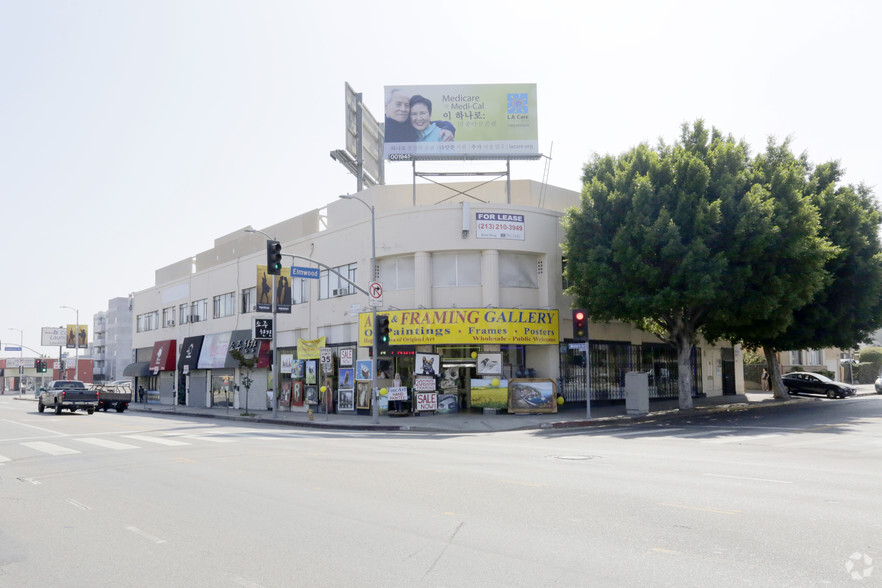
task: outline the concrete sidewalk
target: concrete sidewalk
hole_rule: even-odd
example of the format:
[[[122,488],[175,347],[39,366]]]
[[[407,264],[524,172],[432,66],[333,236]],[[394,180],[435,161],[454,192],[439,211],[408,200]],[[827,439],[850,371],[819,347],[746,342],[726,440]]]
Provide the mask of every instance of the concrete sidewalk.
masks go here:
[[[254,416],[241,416],[244,409],[175,407],[157,404],[131,404],[129,409],[137,412],[203,418],[211,418],[250,423],[261,423],[335,430],[362,430],[455,433],[472,433],[577,427],[645,422],[658,419],[680,418],[718,411],[744,410],[821,400],[821,397],[802,396],[777,402],[769,392],[749,391],[745,395],[722,396],[694,399],[694,408],[690,411],[678,411],[678,400],[665,400],[651,401],[649,414],[629,416],[623,402],[593,403],[589,420],[585,406],[561,407],[557,413],[545,414],[484,414],[478,411],[449,414],[425,414],[400,417],[381,415],[377,424],[372,423],[371,415],[314,413],[311,421],[307,413],[278,410],[275,419],[271,411],[250,409]],[[873,385],[858,385],[858,396],[876,394]]]

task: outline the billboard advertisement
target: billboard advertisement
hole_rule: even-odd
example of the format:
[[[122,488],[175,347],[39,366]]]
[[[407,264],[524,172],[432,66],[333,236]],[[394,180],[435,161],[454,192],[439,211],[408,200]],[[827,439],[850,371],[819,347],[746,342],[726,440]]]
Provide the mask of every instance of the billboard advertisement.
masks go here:
[[[539,157],[536,84],[495,84],[471,85],[430,85],[386,86],[384,94],[385,123],[384,140],[384,156],[386,160],[437,159],[503,159],[517,157]]]

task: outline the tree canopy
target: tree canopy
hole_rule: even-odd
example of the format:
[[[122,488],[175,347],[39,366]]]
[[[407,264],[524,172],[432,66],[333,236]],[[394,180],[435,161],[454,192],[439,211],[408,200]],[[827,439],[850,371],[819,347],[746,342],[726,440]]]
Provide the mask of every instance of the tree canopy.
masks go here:
[[[806,193],[808,164],[791,153],[787,140],[779,145],[770,140],[764,152],[751,159],[748,146],[698,121],[682,126],[680,139],[670,146],[660,141],[654,149],[644,143],[620,155],[595,156],[584,166],[581,202],[564,217],[566,273],[576,304],[587,309],[593,321],[623,320],[655,333],[678,350],[680,408],[691,408],[692,372],[689,368],[690,354],[699,332],[712,339],[721,334],[763,329],[766,335],[779,335],[793,322],[793,312],[807,304],[830,281],[825,266],[837,251],[821,233],[819,210]]]

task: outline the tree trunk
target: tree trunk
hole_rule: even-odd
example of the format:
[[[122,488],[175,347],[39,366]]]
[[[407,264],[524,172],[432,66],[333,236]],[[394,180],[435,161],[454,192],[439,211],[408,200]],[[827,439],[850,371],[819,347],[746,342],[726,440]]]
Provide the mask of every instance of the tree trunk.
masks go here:
[[[691,361],[692,342],[691,337],[682,334],[676,338],[676,345],[678,360],[679,410],[687,410],[693,408],[693,401],[692,396],[693,382],[691,366]]]
[[[790,398],[784,387],[781,378],[781,373],[780,365],[777,354],[764,348],[763,351],[769,367],[770,380],[769,380],[773,394],[773,399],[785,400]]]

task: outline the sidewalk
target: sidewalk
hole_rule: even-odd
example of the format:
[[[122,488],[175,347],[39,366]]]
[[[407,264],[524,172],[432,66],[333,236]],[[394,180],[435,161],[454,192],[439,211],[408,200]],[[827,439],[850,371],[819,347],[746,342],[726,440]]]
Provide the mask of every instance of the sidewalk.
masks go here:
[[[590,420],[584,406],[562,407],[555,414],[486,414],[476,412],[439,415],[427,414],[400,417],[381,415],[377,424],[373,424],[371,415],[315,413],[310,421],[307,413],[278,410],[275,419],[271,411],[250,409],[254,416],[241,416],[243,409],[225,408],[199,408],[153,404],[129,404],[130,411],[201,418],[211,418],[250,423],[259,423],[338,430],[436,432],[441,433],[474,433],[559,428],[635,423],[703,414],[719,411],[744,410],[820,400],[822,397],[800,396],[786,401],[775,401],[770,392],[750,391],[743,395],[707,397],[694,399],[694,408],[690,411],[678,411],[678,400],[650,401],[650,411],[647,415],[627,416],[624,402],[592,404]],[[873,385],[858,385],[857,396],[876,394]]]

